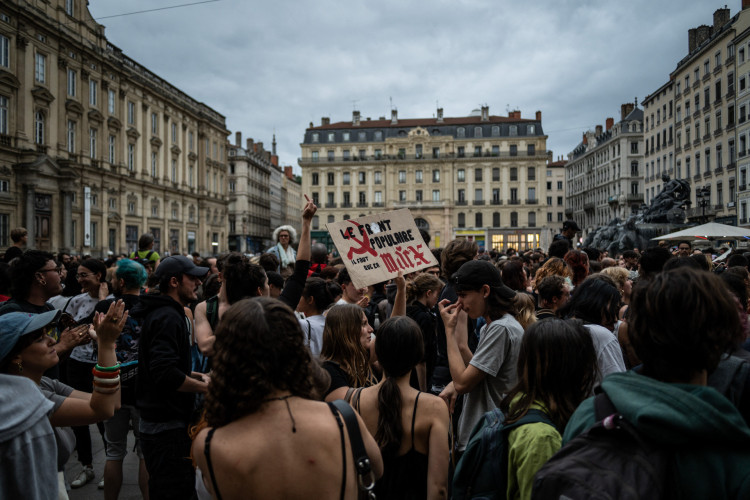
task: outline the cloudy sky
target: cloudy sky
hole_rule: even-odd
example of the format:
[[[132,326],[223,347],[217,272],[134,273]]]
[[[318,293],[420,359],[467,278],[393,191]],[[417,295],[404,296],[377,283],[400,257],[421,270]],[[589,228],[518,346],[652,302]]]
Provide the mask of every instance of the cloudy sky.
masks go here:
[[[382,0],[370,3],[361,0],[271,1],[223,0],[131,15],[122,14],[195,2],[200,0],[90,0],[90,12],[106,29],[107,39],[136,61],[226,116],[227,129],[264,142],[268,150],[275,129],[281,165],[296,165],[305,128],[329,115],[332,122],[350,120],[354,108],[360,110],[363,118],[390,116],[391,102],[401,118],[432,117],[439,102],[446,116],[465,116],[481,105],[489,105],[491,114],[506,115],[508,110],[520,109],[523,117],[533,117],[536,110],[543,111],[543,128],[554,156],[566,156],[580,141],[582,132],[619,115],[620,104],[642,99],[668,80],[678,61],[688,53],[687,29],[712,22],[713,12],[726,4],[712,0],[420,0]],[[733,16],[741,9],[741,0],[728,4]]]

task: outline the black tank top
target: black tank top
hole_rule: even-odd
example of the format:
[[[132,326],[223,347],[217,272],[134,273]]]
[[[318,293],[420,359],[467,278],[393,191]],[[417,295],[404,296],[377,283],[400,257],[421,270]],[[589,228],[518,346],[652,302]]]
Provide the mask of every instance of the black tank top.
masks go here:
[[[381,479],[377,481],[374,490],[377,498],[390,500],[395,499],[413,500],[426,499],[427,495],[428,456],[415,450],[414,445],[414,430],[417,407],[420,391],[415,399],[411,429],[411,448],[404,454],[399,456],[383,457],[384,465],[384,473]]]

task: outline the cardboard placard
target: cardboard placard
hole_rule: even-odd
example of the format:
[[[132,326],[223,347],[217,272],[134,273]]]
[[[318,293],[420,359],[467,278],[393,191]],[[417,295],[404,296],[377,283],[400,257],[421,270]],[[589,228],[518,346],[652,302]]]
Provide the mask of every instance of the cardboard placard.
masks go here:
[[[358,288],[362,288],[397,277],[399,269],[405,274],[440,265],[424,242],[408,208],[394,211],[326,224],[327,229],[349,273],[353,284]]]

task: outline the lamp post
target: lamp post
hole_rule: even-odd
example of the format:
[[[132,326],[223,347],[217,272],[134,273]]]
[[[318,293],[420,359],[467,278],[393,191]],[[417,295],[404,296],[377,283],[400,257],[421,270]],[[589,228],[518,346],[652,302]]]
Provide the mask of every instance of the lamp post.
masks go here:
[[[709,205],[710,201],[710,187],[706,186],[707,187],[700,188],[696,190],[696,196],[699,205],[702,209],[702,223],[706,223],[707,221],[705,213],[705,208]]]

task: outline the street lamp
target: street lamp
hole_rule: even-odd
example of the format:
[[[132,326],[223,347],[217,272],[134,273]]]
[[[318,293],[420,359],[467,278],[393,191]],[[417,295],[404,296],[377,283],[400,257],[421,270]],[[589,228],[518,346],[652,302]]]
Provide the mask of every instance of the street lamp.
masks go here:
[[[698,205],[702,208],[702,223],[706,223],[707,221],[705,213],[705,209],[710,203],[710,186],[704,186],[706,187],[696,189],[696,197],[698,201]]]

